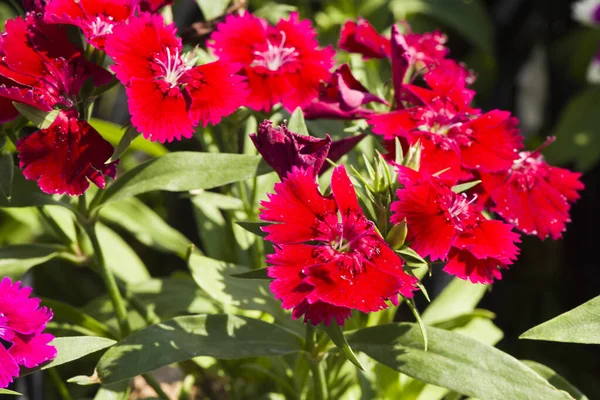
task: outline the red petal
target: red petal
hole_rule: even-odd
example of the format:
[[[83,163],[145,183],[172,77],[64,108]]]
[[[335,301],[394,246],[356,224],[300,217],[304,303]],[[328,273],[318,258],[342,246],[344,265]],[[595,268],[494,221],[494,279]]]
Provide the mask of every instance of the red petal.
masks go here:
[[[312,325],[316,326],[323,322],[325,326],[328,326],[334,319],[341,327],[344,323],[351,315],[351,311],[349,308],[339,307],[320,301],[311,304],[307,301],[305,301],[295,308],[292,317],[296,319],[304,315],[304,322],[309,321]]]
[[[507,267],[498,261],[491,258],[481,259],[475,258],[469,251],[452,249],[449,256],[450,258],[443,270],[448,273],[464,280],[469,280],[474,283],[491,284],[495,279],[502,279],[500,269]]]
[[[391,48],[390,40],[384,37],[377,32],[367,20],[359,18],[357,22],[351,21],[347,21],[342,27],[338,47],[349,52],[362,54],[364,59],[371,58],[385,58],[390,54]]]
[[[23,76],[29,77],[27,81],[22,80],[18,83],[27,84],[35,83],[38,79],[43,77],[47,72],[42,58],[33,48],[30,43],[28,33],[28,26],[22,17],[6,20],[5,32],[0,38],[0,47],[4,57],[3,62],[11,69],[16,71]]]
[[[113,153],[113,147],[107,142],[86,122],[70,117],[63,111],[48,129],[38,131],[20,140],[17,144],[21,168],[25,177],[30,180],[37,180],[40,187],[45,193],[56,194],[80,195],[86,191],[89,186],[89,179],[95,182],[99,187],[103,187],[105,183],[103,175],[114,175],[114,166],[104,164]]]
[[[28,336],[16,335],[13,340],[13,345],[10,347],[9,352],[13,359],[19,364],[29,368],[34,368],[47,361],[55,358],[57,354],[56,348],[47,344],[54,339],[54,336],[50,334],[41,334],[27,335]]]
[[[44,307],[40,308],[40,299],[29,297],[32,291],[31,287],[21,287],[20,281],[13,284],[10,278],[6,277],[0,281],[0,313],[3,317],[4,321],[3,325],[7,327],[10,331],[22,334],[32,334],[40,332],[45,328],[47,323],[52,317],[52,312]],[[5,339],[12,340],[12,338],[2,337]]]
[[[13,379],[19,375],[19,366],[13,359],[6,349],[2,346],[0,346],[0,388],[5,388],[9,386],[9,384],[13,382]]]
[[[219,23],[216,30],[211,36],[210,41],[207,42],[207,46],[212,49],[216,56],[221,60],[234,63],[240,63],[248,67],[252,63],[255,57],[254,52],[257,43],[265,43],[267,39],[267,22],[247,12],[245,12],[240,15],[231,14],[226,17],[224,22]]]
[[[460,235],[456,238],[453,244],[457,248],[469,251],[473,256],[479,259],[492,258],[500,261],[505,264],[509,264],[516,259],[520,249],[514,244],[520,242],[519,235],[512,231],[513,227],[500,221],[486,220],[481,222],[471,230]]]

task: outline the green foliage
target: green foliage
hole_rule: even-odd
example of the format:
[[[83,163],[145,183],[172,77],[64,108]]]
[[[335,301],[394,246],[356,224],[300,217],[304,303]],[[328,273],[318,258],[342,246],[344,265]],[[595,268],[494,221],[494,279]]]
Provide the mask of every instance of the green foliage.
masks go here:
[[[426,352],[423,348],[420,329],[417,324],[402,323],[371,327],[359,330],[351,334],[348,340],[355,350],[361,351],[378,361],[398,371],[427,383],[445,387],[466,395],[487,399],[530,399],[534,398],[555,399],[571,399],[566,393],[558,390],[517,360],[501,351],[463,335],[432,327],[428,327],[429,346]]]
[[[293,132],[303,135],[310,135],[305,121],[303,112],[301,108],[297,107],[292,114],[289,120],[288,125],[288,129]]]
[[[599,296],[571,310],[537,326],[532,328],[521,335],[521,339],[541,340],[574,343],[595,344],[600,344],[600,296]]]
[[[0,394],[9,395],[13,395],[22,396],[22,394],[18,392],[6,389],[0,389]]]
[[[5,151],[0,151],[0,198],[5,202],[9,202],[11,198],[12,184],[13,180],[14,168],[14,163],[13,158],[11,154]]]
[[[54,110],[47,112],[41,110],[35,107],[25,104],[21,103],[13,102],[14,107],[25,117],[34,125],[38,128],[43,130],[49,128],[54,122],[59,114],[60,110]]]
[[[103,355],[97,366],[97,372],[100,380],[105,383],[117,382],[177,362],[200,356],[208,356],[223,359],[238,359],[254,357],[282,355],[298,352],[302,349],[302,339],[293,333],[280,327],[252,318],[221,314],[178,317],[149,327],[133,334],[116,345]]]
[[[115,341],[107,338],[90,336],[78,336],[74,337],[63,337],[55,338],[50,344],[56,348],[57,352],[57,357],[49,363],[44,364],[35,370],[39,369],[43,370],[51,368],[77,360],[88,355],[107,348],[115,344]]]
[[[33,267],[43,263],[59,255],[59,252],[64,250],[61,246],[54,245],[34,244],[19,245],[5,246],[0,249],[0,267],[3,276],[7,276],[16,279],[20,279],[23,274]]]
[[[159,143],[147,140],[141,136],[137,135],[134,138],[134,133],[126,131],[122,133],[124,129],[120,126],[111,122],[95,118],[91,118],[89,122],[106,140],[117,147],[111,159],[116,159],[120,154],[117,153],[128,149],[140,151],[152,156],[159,157],[168,153],[165,147]]]
[[[343,333],[343,331],[339,324],[335,321],[333,321],[328,325],[323,327],[323,329],[335,345],[350,362],[355,365],[358,369],[364,370],[364,368],[349,345]]]
[[[563,390],[567,392],[576,400],[590,400],[583,393],[564,378],[560,375],[550,368],[542,364],[538,363],[534,361],[526,360],[521,361],[545,379],[551,384],[557,388]]]
[[[216,18],[222,15],[230,2],[230,0],[196,0],[197,4],[201,10],[205,20],[211,20]]]

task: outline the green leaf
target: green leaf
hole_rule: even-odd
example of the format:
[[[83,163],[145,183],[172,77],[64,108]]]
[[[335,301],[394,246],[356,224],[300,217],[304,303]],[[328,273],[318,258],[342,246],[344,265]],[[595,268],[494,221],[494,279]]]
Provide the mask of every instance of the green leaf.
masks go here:
[[[42,299],[42,305],[48,307],[52,310],[54,315],[53,320],[55,322],[67,322],[83,328],[90,332],[92,336],[98,335],[110,338],[116,338],[116,332],[113,331],[105,325],[82,311],[66,303],[57,300],[47,299]]]
[[[467,314],[472,313],[477,305],[488,289],[488,285],[475,284],[455,277],[432,302],[423,313],[422,317],[425,323],[429,325],[440,323]]]
[[[47,112],[26,104],[15,102],[13,102],[14,107],[26,118],[31,122],[39,129],[46,129],[50,127],[56,119],[60,111],[61,110],[54,110]]]
[[[221,314],[178,317],[162,323],[150,326],[129,336],[104,354],[97,365],[97,373],[102,382],[111,383],[134,377],[170,364],[201,356],[207,356],[222,359],[238,359],[254,357],[279,356],[299,352],[302,348],[302,339],[293,333],[276,325],[252,318]]]
[[[42,192],[35,181],[27,180],[23,177],[21,169],[14,169],[12,187],[10,200],[9,200],[0,195],[0,207],[24,207],[50,205],[59,205],[63,207],[71,207],[68,203],[55,200],[52,196]]]
[[[293,132],[303,135],[309,135],[308,129],[305,121],[302,109],[299,107],[297,107],[292,114],[289,120],[288,125],[288,129]]]
[[[359,369],[364,371],[364,368],[358,359],[350,346],[347,341],[340,326],[336,321],[332,321],[329,325],[322,325],[322,329],[324,330],[335,345],[350,362],[355,365]]]
[[[0,389],[0,394],[13,395],[22,396],[22,394],[18,392],[6,389]]]
[[[244,206],[243,201],[237,198],[230,196],[225,195],[218,193],[206,191],[200,190],[202,191],[194,191],[191,199],[193,203],[199,206],[204,205],[211,205],[216,207],[222,210],[242,210]]]
[[[590,400],[582,392],[563,377],[550,368],[542,364],[538,363],[534,361],[526,360],[522,360],[522,362],[541,376],[545,379],[556,388],[563,390],[567,392],[576,400]]]
[[[107,265],[120,279],[127,283],[133,284],[145,281],[151,277],[146,267],[137,254],[121,236],[109,228],[102,224],[97,224],[97,231],[98,239],[103,250],[103,254]]]
[[[453,186],[452,189],[453,192],[459,194],[468,190],[474,187],[480,183],[481,183],[481,180],[474,180],[476,181],[472,181],[457,185]]]
[[[296,6],[269,1],[262,6],[254,12],[256,16],[267,19],[270,23],[275,24],[280,20],[288,17],[290,13],[297,10]]]
[[[554,341],[561,342],[591,344],[600,344],[600,295],[574,309],[562,314],[531,329],[522,334],[519,338],[524,339]]]
[[[230,275],[231,277],[243,279],[256,279],[269,280],[273,279],[269,277],[267,273],[267,268],[259,268],[261,269],[257,269],[251,270],[247,272],[234,274]]]
[[[561,164],[572,161],[575,163],[577,169],[584,171],[593,167],[600,159],[600,135],[598,131],[600,124],[600,115],[597,111],[597,104],[600,104],[600,87],[592,86],[574,96],[562,111],[552,136],[556,136],[557,141],[544,150],[544,155],[550,163]]]
[[[205,20],[212,20],[224,14],[227,7],[231,0],[196,0],[197,4],[201,10]]]
[[[426,353],[423,349],[420,330],[417,324],[399,323],[366,328],[359,330],[350,335],[348,340],[355,350],[360,351],[391,368],[421,381],[453,390],[466,395],[486,399],[523,399],[567,400],[572,398],[566,393],[558,390],[527,367],[506,353],[461,334],[428,326],[429,347]]]
[[[261,158],[257,156],[191,152],[175,152],[143,163],[123,174],[106,189],[98,202],[101,204],[134,196],[143,193],[159,190],[178,192],[199,189],[207,189],[252,178],[256,173],[258,164]]]
[[[495,318],[495,314],[488,310],[481,309],[477,309],[472,312],[464,314],[442,321],[438,322],[432,325],[438,328],[448,330],[452,330],[466,326],[468,324],[475,319],[481,318],[490,320]]]
[[[410,14],[423,14],[434,18],[446,24],[460,33],[475,46],[488,53],[494,53],[493,30],[494,24],[481,1],[476,0],[393,0],[390,5],[392,12],[397,20],[405,20]]]
[[[126,133],[122,133],[123,129],[122,127],[111,122],[95,118],[91,118],[89,122],[91,126],[95,128],[104,138],[114,146],[118,147]],[[142,136],[137,136],[129,145],[128,149],[140,151],[152,156],[159,157],[169,153],[168,151],[164,146],[157,142],[152,142],[143,138]]]
[[[13,245],[5,246],[0,248],[0,269],[2,276],[7,276],[16,279],[20,279],[23,274],[33,267],[48,261],[57,256],[59,251],[63,250],[61,246],[40,244],[26,244],[24,245]]]
[[[3,151],[0,154],[0,195],[4,201],[9,202],[11,198],[12,185],[14,172],[14,161],[12,156],[9,152]]]
[[[114,384],[106,385],[102,385],[93,400],[122,400],[127,398],[126,396],[129,392],[129,381],[125,380]]]
[[[161,251],[173,253],[183,258],[191,242],[182,234],[173,228],[167,223],[149,207],[137,198],[129,198],[122,201],[111,203],[102,208],[99,214],[102,222],[120,226],[135,236],[137,240],[146,245]]]
[[[246,230],[247,231],[263,238],[267,236],[267,233],[265,232],[261,229],[262,227],[270,225],[270,223],[266,222],[244,221],[236,221],[235,223]]]
[[[282,308],[272,299],[268,286],[268,282],[263,282],[254,280],[238,279],[230,275],[248,272],[249,268],[209,258],[202,255],[197,251],[193,251],[190,256],[188,264],[193,277],[200,288],[221,305],[223,306],[225,311],[235,311],[235,308],[239,308],[253,310],[259,310],[271,313],[275,307]]]
[[[115,161],[119,159],[125,152],[129,148],[131,144],[140,134],[136,129],[131,126],[129,126],[121,138],[111,157],[106,163],[110,163]]]

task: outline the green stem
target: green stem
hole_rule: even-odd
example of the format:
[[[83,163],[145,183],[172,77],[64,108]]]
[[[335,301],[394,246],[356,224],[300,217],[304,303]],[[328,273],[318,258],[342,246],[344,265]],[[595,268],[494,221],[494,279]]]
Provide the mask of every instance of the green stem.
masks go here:
[[[323,364],[321,357],[317,354],[318,350],[315,341],[315,327],[309,323],[306,326],[306,335],[304,348],[309,358],[309,366],[313,380],[313,396],[314,400],[327,400],[328,397],[327,392],[327,387]]]
[[[155,392],[156,392],[160,399],[166,400],[170,400],[169,396],[163,391],[161,387],[159,382],[150,374],[142,374],[142,376],[145,380],[148,385],[152,387]]]
[[[58,239],[59,239],[68,247],[72,247],[73,243],[71,239],[62,229],[58,224],[46,211],[43,207],[36,207],[41,217],[50,227]]]
[[[48,369],[49,376],[53,383],[59,395],[62,400],[73,400],[66,385],[55,368]]]

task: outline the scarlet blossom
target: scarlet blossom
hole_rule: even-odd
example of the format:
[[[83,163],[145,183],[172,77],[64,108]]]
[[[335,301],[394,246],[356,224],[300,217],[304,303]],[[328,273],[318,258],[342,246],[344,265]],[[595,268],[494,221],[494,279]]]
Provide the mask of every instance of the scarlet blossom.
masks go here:
[[[486,219],[473,205],[475,198],[470,199],[464,194],[457,194],[440,178],[414,171],[406,167],[398,166],[399,180],[404,186],[397,191],[398,200],[391,204],[392,223],[399,223],[405,220],[408,228],[407,241],[412,248],[423,257],[429,256],[432,261],[438,260],[449,261],[443,270],[462,279],[468,279],[475,283],[491,283],[494,278],[501,279],[500,268],[507,268],[516,258],[519,251],[515,243],[519,242],[518,234],[512,232],[512,226],[499,221]]]
[[[380,58],[393,57],[391,39],[379,34],[367,20],[360,18],[356,21],[347,21],[342,28],[338,45],[340,49],[353,53],[362,54],[364,59],[373,58]],[[428,66],[432,64],[436,65],[442,62],[448,54],[448,50],[445,46],[447,39],[441,32],[437,31],[420,34],[411,32],[408,24],[404,23],[404,32],[401,33],[396,27],[398,34],[397,40],[400,40],[410,58],[411,65],[418,65],[419,67]]]
[[[379,97],[371,93],[353,76],[348,64],[344,64],[335,70],[330,79],[327,83],[322,83],[319,92],[319,97],[303,109],[304,113],[306,119],[355,119],[364,118],[374,111],[364,107],[367,103],[375,102],[383,104],[387,104],[387,102]]]
[[[67,24],[74,25],[82,29],[87,41],[95,47],[99,49],[103,49],[107,36],[112,34],[115,25],[129,18],[134,12],[138,5],[138,0],[48,0],[44,14],[44,20],[49,23]]]
[[[482,174],[482,183],[494,204],[492,210],[514,225],[525,234],[534,235],[544,239],[549,236],[553,239],[559,239],[566,228],[566,223],[570,222],[570,204],[575,202],[579,197],[579,192],[585,187],[580,180],[581,174],[561,168],[548,165],[539,151],[532,152],[525,151],[519,153],[519,157],[510,169],[505,172],[496,174]]]
[[[308,106],[310,102],[318,96],[320,83],[330,78],[334,52],[331,47],[319,48],[315,31],[308,20],[299,20],[298,12],[291,13],[288,19],[282,19],[274,27],[265,20],[246,12],[241,14],[227,16],[224,22],[217,25],[217,29],[212,35],[208,45],[219,59],[231,63],[240,63],[243,67],[241,73],[247,78],[251,93],[243,104],[255,110],[270,111],[273,106],[279,103],[290,112],[296,108]]]
[[[230,114],[238,108],[246,97],[246,87],[243,77],[236,74],[238,66],[217,61],[195,67],[195,59],[189,55],[181,56],[182,47],[181,40],[175,36],[176,29],[173,24],[165,25],[162,16],[146,13],[140,13],[139,17],[133,17],[114,28],[114,33],[106,40],[105,51],[116,63],[112,68],[119,80],[125,84],[132,124],[150,140],[162,142],[191,137],[196,126],[200,123],[204,126],[218,123],[222,117]]]
[[[42,333],[53,316],[52,311],[44,307],[40,307],[40,300],[36,298],[30,298],[31,288],[20,287],[20,282],[13,283],[10,278],[4,277],[0,282],[0,338],[7,346],[0,345],[0,388],[5,388],[19,375],[20,367],[33,368],[46,361],[51,360],[56,357],[56,349],[48,344],[55,338],[50,334]]]
[[[112,78],[109,72],[89,62],[84,58],[80,49],[70,43],[65,26],[49,25],[31,13],[23,17],[6,20],[5,31],[0,37],[0,124],[14,119],[18,114],[12,103],[13,101],[30,105],[49,112],[57,104],[69,109],[79,101],[78,96],[83,85],[87,79],[92,78],[94,83],[98,86],[108,83]]]
[[[116,168],[116,163],[105,164],[113,152],[113,146],[103,139],[98,132],[85,121],[79,120],[73,111],[61,111],[54,122],[49,128],[40,130],[19,140],[16,146],[19,153],[20,166],[25,177],[30,180],[37,180],[40,188],[45,192],[51,194],[67,194],[73,196],[81,195],[88,189],[90,181],[101,188],[105,188],[105,176],[115,178]]]
[[[304,315],[304,320],[316,325],[322,322],[329,324],[333,318],[341,325],[353,309],[365,312],[374,312],[387,307],[387,299],[397,304],[399,294],[411,298],[417,280],[403,271],[402,266],[403,262],[382,238],[372,222],[365,217],[359,205],[354,188],[344,167],[340,166],[334,169],[331,183],[332,195],[324,196],[320,193],[311,168],[305,169],[294,168],[281,182],[275,185],[275,194],[269,194],[269,200],[262,202],[261,220],[274,223],[263,228],[267,235],[266,239],[275,244],[275,253],[268,256],[268,275],[274,279],[270,287],[277,298],[282,300],[284,309],[293,309],[293,319]]]
[[[140,0],[140,10],[146,12],[156,12],[165,6],[173,4],[173,0]]]

